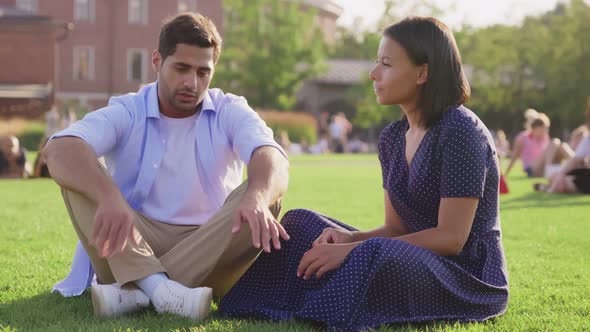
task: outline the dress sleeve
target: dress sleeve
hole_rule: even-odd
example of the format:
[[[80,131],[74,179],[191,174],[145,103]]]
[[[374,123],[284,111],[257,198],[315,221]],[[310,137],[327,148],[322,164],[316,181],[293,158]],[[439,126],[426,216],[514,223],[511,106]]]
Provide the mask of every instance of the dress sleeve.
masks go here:
[[[387,189],[387,185],[390,174],[390,161],[392,158],[392,148],[391,144],[392,138],[392,129],[394,124],[388,126],[381,132],[379,141],[378,146],[378,157],[380,162],[382,173],[382,185],[384,189]]]
[[[482,198],[488,169],[487,161],[491,152],[490,143],[484,132],[484,129],[475,125],[478,120],[466,119],[461,119],[458,123],[454,123],[444,131],[443,139],[441,140],[442,148],[441,197],[475,197]]]

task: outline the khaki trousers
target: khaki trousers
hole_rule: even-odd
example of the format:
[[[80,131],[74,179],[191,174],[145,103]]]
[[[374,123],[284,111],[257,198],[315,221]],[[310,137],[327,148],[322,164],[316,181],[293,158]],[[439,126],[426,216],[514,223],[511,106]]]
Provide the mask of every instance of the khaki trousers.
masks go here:
[[[129,241],[121,254],[108,259],[99,257],[96,248],[89,244],[97,207],[95,203],[79,193],[62,189],[62,194],[71,220],[81,242],[88,253],[99,283],[103,284],[118,283],[123,285],[158,272],[164,272],[172,279],[188,287],[212,287],[215,298],[220,298],[231,288],[262,251],[252,246],[250,226],[243,224],[238,234],[232,234],[232,214],[239,204],[247,188],[247,182],[244,182],[230,194],[221,208],[205,225],[199,226],[170,225],[153,220],[136,212],[135,226],[142,238],[137,245]],[[269,207],[276,219],[280,212],[280,200]]]

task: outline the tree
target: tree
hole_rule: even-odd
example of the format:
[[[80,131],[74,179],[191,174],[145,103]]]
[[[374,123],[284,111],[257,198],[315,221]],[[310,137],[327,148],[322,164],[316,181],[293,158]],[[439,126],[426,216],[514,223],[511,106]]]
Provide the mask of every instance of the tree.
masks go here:
[[[560,3],[552,10],[539,16],[527,17],[519,26],[497,25],[476,29],[467,25],[454,32],[472,90],[471,98],[467,104],[490,128],[502,128],[514,134],[522,128],[524,110],[531,107],[548,114],[552,121],[552,134],[562,137],[565,130],[574,128],[582,122],[586,100],[590,93],[590,36],[590,6],[582,0],[572,0],[568,3]],[[357,126],[365,128],[378,128],[399,115],[389,107],[377,107],[371,87],[371,83],[368,79],[365,84],[351,92],[351,98],[358,109],[354,121]],[[361,33],[354,30],[341,32],[343,43],[332,50],[332,56],[369,59],[374,58],[381,33],[377,30]],[[441,11],[427,1],[407,2],[389,1],[387,8],[379,24],[379,30],[404,16],[399,13],[437,16]]]
[[[323,39],[317,38],[318,28],[314,21],[315,11],[311,8],[305,6],[299,1],[253,0],[225,0],[224,47],[216,75],[216,85],[234,93],[247,96],[250,104],[256,107],[283,110],[290,110],[294,105],[296,91],[305,80],[317,74],[324,68],[325,50]]]
[[[558,4],[555,9],[539,16],[526,18],[520,26],[497,25],[477,30],[464,31],[459,34],[458,43],[463,55],[464,62],[472,66],[473,70],[470,82],[472,86],[472,98],[467,105],[475,110],[490,128],[504,128],[514,133],[522,129],[522,114],[525,109],[531,107],[548,114],[552,121],[552,131],[554,135],[562,136],[564,130],[573,128],[582,122],[582,115],[586,98],[590,93],[587,88],[590,84],[590,67],[587,62],[590,56],[590,7],[581,0],[574,0],[568,4]]]

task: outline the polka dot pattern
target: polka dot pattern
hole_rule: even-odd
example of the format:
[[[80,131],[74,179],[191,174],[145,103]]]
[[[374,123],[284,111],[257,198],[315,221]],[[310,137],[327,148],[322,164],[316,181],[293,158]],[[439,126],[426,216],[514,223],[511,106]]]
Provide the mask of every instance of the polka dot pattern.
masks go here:
[[[508,283],[498,215],[498,167],[491,137],[487,129],[475,115],[463,106],[446,112],[438,123],[427,132],[408,169],[405,159],[405,133],[408,127],[407,121],[401,120],[390,125],[382,133],[379,146],[379,156],[383,172],[383,186],[389,193],[394,207],[409,230],[414,232],[436,226],[438,209],[441,197],[479,197],[480,201],[469,238],[462,252],[458,256],[442,257],[428,250],[390,238],[375,238],[365,241],[351,251],[339,269],[328,273],[321,279],[303,280],[295,275],[302,256],[326,227],[354,229],[336,220],[309,210],[300,209],[287,212],[281,222],[292,239],[282,242],[282,249],[268,254],[262,254],[220,303],[219,310],[225,317],[249,317],[277,321],[291,319],[298,319],[318,323],[329,330],[346,331],[357,331],[375,328],[387,323],[418,322],[436,320],[481,321],[503,313],[506,309],[508,298]]]

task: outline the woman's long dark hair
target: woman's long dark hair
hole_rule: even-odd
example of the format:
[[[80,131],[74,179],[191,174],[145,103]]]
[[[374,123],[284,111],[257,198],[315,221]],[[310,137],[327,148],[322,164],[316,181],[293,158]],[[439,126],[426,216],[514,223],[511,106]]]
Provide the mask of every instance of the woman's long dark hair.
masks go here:
[[[428,75],[427,80],[421,87],[417,106],[421,113],[421,125],[428,128],[434,125],[440,118],[443,113],[451,107],[460,105],[466,102],[470,96],[470,86],[463,72],[461,58],[453,34],[445,24],[434,18],[428,17],[409,17],[386,28],[383,34],[399,43],[405,50],[412,62],[416,65],[428,64]]]

